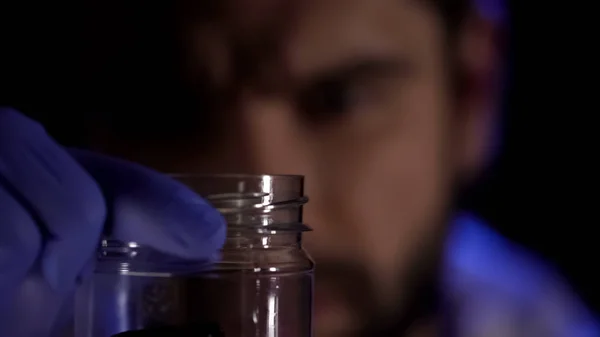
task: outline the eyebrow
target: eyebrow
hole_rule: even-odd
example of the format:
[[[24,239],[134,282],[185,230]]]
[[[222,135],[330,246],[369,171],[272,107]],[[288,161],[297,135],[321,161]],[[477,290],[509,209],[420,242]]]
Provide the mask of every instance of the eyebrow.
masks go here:
[[[316,84],[323,83],[339,82],[347,80],[354,80],[384,77],[393,77],[405,75],[410,71],[411,66],[407,59],[403,57],[375,57],[364,56],[350,59],[337,65],[312,74],[302,81],[303,87],[312,86]]]
[[[288,94],[295,93],[301,93],[303,95],[328,85],[345,83],[351,81],[392,78],[407,75],[413,68],[407,57],[394,55],[393,56],[367,55],[359,56],[348,58],[332,66],[326,66],[321,69],[297,78],[288,77],[283,81],[279,81],[272,83],[265,81],[266,85],[254,84],[266,92],[284,92]]]

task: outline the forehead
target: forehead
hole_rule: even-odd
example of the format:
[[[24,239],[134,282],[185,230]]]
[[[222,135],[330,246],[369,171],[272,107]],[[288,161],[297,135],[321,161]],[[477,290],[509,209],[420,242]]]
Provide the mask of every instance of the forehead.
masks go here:
[[[424,48],[431,36],[436,34],[441,26],[435,12],[428,7],[425,1],[397,0],[231,0],[218,3],[208,11],[193,1],[182,6],[185,19],[182,28],[195,63],[201,60],[210,63],[213,72],[229,73],[233,65],[241,63],[246,68],[257,68],[251,73],[257,73],[267,68],[277,66],[292,76],[299,77],[366,54],[375,57],[414,52]]]

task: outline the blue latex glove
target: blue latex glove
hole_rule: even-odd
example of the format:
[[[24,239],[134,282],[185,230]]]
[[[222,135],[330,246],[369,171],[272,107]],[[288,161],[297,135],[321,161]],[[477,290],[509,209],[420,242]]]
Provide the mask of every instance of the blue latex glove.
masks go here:
[[[13,110],[0,108],[0,337],[48,337],[65,320],[64,313],[70,313],[75,286],[88,271],[103,230],[108,230],[115,239],[140,242],[164,252],[194,260],[209,260],[222,245],[226,236],[223,218],[202,199],[182,184],[156,172],[138,165],[82,151],[67,151],[48,136],[42,126]]]

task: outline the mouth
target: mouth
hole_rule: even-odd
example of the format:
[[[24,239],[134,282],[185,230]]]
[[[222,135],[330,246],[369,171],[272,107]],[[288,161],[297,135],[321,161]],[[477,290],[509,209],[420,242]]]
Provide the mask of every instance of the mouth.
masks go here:
[[[318,336],[328,336],[349,335],[350,333],[358,331],[362,324],[360,317],[357,312],[356,308],[333,286],[317,286],[315,290],[315,304],[314,309],[316,330]]]

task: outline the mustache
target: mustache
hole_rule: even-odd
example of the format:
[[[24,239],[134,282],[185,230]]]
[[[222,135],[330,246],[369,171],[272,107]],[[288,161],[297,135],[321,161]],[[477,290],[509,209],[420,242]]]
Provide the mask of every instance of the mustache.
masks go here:
[[[372,282],[363,266],[349,261],[333,261],[317,262],[317,268],[315,272],[316,282],[317,290],[324,284],[327,290],[331,289],[343,297],[346,302],[359,316],[364,318],[365,325],[357,333],[356,337],[396,337],[405,336],[414,325],[431,316],[437,309],[439,297],[439,285],[435,276],[437,269],[431,264],[419,259],[411,270],[410,277],[402,281],[406,286],[407,297],[398,301],[398,306],[390,311],[382,311],[375,296],[375,290],[376,285]],[[318,302],[318,290],[314,301]]]
[[[316,258],[316,267],[315,271],[316,289],[320,289],[324,285],[332,288],[344,298],[352,308],[362,314],[365,312],[371,312],[375,296],[374,286],[365,268],[358,263],[347,261],[338,261]],[[318,296],[315,299],[318,304]]]

